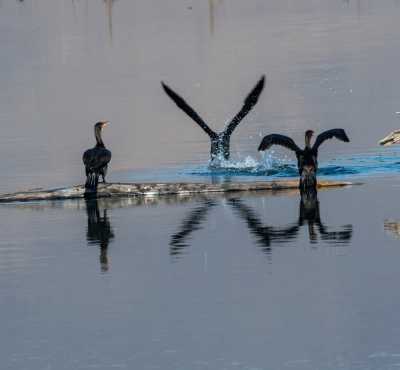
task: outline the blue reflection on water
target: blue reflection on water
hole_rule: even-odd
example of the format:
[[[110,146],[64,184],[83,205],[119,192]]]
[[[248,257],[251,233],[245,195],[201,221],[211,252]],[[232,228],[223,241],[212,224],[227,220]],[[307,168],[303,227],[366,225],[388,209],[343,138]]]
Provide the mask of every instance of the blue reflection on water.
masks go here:
[[[280,158],[271,153],[258,160],[250,156],[236,161],[222,161],[218,167],[212,167],[208,164],[196,165],[190,164],[157,170],[145,171],[125,171],[122,175],[124,181],[144,181],[151,182],[174,181],[197,181],[201,182],[218,181],[239,181],[270,180],[282,178],[293,178],[298,176],[297,165],[294,159]],[[396,174],[400,172],[400,151],[397,147],[391,150],[385,149],[378,151],[347,156],[340,156],[327,161],[320,160],[318,172],[319,177],[330,179],[344,179],[349,180],[362,177]]]

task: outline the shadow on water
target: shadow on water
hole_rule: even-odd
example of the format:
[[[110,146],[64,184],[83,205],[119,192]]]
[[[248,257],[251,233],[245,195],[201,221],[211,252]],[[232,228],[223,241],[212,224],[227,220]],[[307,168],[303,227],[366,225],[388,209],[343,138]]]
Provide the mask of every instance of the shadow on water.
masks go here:
[[[109,244],[114,237],[114,232],[113,232],[109,218],[107,214],[107,210],[108,209],[104,208],[102,213],[100,212],[98,203],[98,199],[85,199],[86,206],[87,218],[87,231],[86,236],[88,245],[95,245],[99,246],[100,250],[100,267],[102,272],[107,272],[109,269],[108,257],[107,253]]]
[[[316,190],[310,192],[302,193],[300,199],[298,220],[286,226],[275,227],[275,226],[264,225],[254,210],[239,199],[235,198],[230,199],[229,203],[239,216],[245,221],[250,232],[256,236],[257,242],[263,252],[269,255],[271,252],[273,244],[283,244],[296,240],[300,230],[303,226],[307,226],[310,243],[315,244],[319,242],[319,240],[336,245],[341,245],[348,244],[352,237],[353,229],[352,225],[346,225],[342,226],[340,231],[330,231],[328,227],[321,221],[320,214],[320,205]]]

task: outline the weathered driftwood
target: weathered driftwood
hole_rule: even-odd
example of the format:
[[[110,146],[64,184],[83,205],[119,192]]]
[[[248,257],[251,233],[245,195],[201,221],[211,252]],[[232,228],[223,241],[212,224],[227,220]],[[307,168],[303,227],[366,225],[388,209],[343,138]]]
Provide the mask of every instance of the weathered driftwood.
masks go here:
[[[232,183],[209,184],[205,183],[115,183],[99,184],[97,194],[97,198],[112,197],[125,197],[129,196],[138,197],[144,197],[168,195],[182,195],[195,194],[218,193],[253,191],[277,191],[298,188],[298,181],[294,180],[281,180],[275,181]],[[83,185],[78,185],[70,187],[46,190],[42,189],[5,194],[0,195],[0,203],[11,202],[35,201],[46,200],[57,200],[83,198],[85,193],[85,189]],[[352,185],[355,183],[340,181],[318,181],[318,188],[329,187],[340,187]]]

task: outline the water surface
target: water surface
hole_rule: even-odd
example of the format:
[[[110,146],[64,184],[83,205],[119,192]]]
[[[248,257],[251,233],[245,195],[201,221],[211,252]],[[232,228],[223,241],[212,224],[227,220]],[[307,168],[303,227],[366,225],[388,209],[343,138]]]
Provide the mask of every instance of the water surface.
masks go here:
[[[116,1],[62,0],[18,1],[4,0],[0,2],[0,44],[2,48],[0,107],[0,167],[1,175],[0,192],[37,187],[64,186],[83,182],[82,152],[93,144],[93,124],[102,118],[112,121],[103,138],[113,153],[108,180],[113,181],[259,181],[297,176],[294,155],[278,147],[262,156],[255,151],[263,135],[274,132],[290,135],[301,145],[305,129],[323,130],[343,126],[352,142],[329,141],[320,149],[320,177],[330,179],[363,182],[361,186],[320,191],[317,197],[301,198],[297,191],[209,196],[3,204],[0,208],[0,294],[3,322],[0,338],[1,369],[225,369],[233,370],[310,369],[397,369],[400,365],[400,301],[398,294],[400,247],[400,214],[397,199],[400,188],[400,149],[377,147],[377,141],[399,125],[399,1],[336,1],[224,0]],[[263,73],[268,81],[257,105],[232,135],[232,158],[218,170],[208,168],[209,138],[171,102],[159,85],[163,79],[185,97],[214,130],[220,131],[241,107],[242,100]]]

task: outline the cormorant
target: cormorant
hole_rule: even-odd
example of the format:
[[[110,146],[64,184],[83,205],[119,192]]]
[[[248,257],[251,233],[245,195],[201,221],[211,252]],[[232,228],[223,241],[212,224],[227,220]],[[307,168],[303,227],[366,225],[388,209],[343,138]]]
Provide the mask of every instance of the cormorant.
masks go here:
[[[194,120],[205,132],[210,137],[211,143],[211,148],[210,153],[212,162],[215,159],[223,159],[228,160],[230,155],[230,137],[237,126],[256,104],[261,93],[264,87],[265,80],[265,76],[262,76],[255,86],[246,98],[241,109],[229,123],[223,131],[219,133],[213,131],[197,113],[189,106],[187,102],[162,81],[161,83],[163,88],[166,93],[175,103],[182,110]]]
[[[106,121],[101,121],[94,124],[94,129],[96,141],[96,145],[94,148],[86,150],[83,155],[83,161],[85,168],[87,179],[85,184],[85,188],[92,191],[96,191],[99,177],[101,174],[104,184],[107,171],[108,165],[111,159],[111,153],[105,146],[102,140],[101,133],[102,129],[110,122]]]
[[[394,144],[396,144],[400,142],[400,130],[396,130],[392,132],[384,138],[379,141],[379,144],[384,146],[388,146]]]
[[[315,188],[317,184],[316,179],[316,174],[318,167],[317,159],[319,146],[326,140],[334,137],[342,141],[346,142],[350,141],[343,129],[330,129],[318,135],[313,146],[311,148],[311,138],[314,132],[308,129],[305,133],[305,147],[303,150],[299,148],[293,140],[287,136],[276,134],[271,134],[264,137],[258,148],[259,151],[265,151],[273,145],[280,145],[292,150],[296,153],[300,178],[300,188]]]

